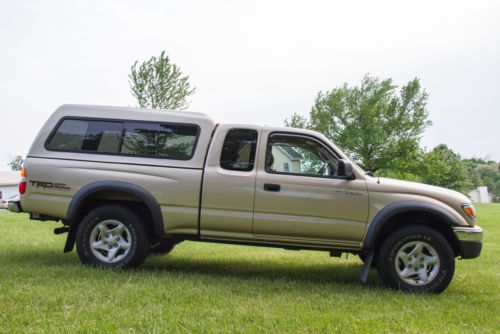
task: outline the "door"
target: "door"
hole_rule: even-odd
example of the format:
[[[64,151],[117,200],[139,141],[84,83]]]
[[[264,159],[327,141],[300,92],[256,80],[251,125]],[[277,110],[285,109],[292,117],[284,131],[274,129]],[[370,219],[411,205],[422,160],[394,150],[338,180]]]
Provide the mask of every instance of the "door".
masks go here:
[[[200,223],[200,233],[202,237],[213,238],[248,239],[252,238],[252,224],[254,200],[254,194],[256,175],[256,168],[255,164],[257,147],[258,130],[250,128],[234,128],[222,125],[218,129],[209,153],[204,176],[202,195]]]
[[[312,136],[293,133],[275,133],[266,134],[268,143],[262,143],[259,151],[267,158],[259,166],[256,182],[253,233],[258,238],[276,238],[309,242],[323,241],[328,244],[359,245],[365,231],[368,213],[368,194],[365,179],[348,180],[344,175],[338,175],[337,169],[339,157],[326,143]]]

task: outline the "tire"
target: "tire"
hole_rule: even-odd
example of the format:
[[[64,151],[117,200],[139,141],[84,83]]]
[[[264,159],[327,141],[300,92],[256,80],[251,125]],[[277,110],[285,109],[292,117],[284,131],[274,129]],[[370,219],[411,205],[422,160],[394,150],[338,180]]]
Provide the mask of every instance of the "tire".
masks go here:
[[[443,235],[436,231],[425,226],[412,225],[400,229],[391,234],[383,243],[378,255],[378,272],[381,279],[387,286],[405,291],[419,293],[429,292],[430,293],[440,293],[446,289],[453,277],[455,265],[454,253],[450,245]]]
[[[143,225],[134,212],[119,205],[107,205],[96,208],[86,215],[78,226],[76,237],[76,245],[78,255],[82,263],[103,268],[113,268],[117,269],[138,267],[143,263],[148,254],[149,248],[149,239]]]
[[[173,242],[165,240],[160,240],[157,244],[151,245],[150,252],[151,254],[159,256],[168,254],[175,248],[175,244]]]

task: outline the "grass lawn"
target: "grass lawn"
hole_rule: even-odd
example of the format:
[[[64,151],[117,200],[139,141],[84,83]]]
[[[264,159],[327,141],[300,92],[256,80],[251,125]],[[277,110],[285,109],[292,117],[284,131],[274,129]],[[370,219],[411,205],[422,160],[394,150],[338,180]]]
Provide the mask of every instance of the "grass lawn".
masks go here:
[[[60,223],[29,221],[27,216],[0,211],[0,332],[12,333],[47,332],[161,332],[165,333],[234,332],[280,333],[289,332],[310,333],[353,332],[418,333],[422,332],[443,333],[498,333],[500,329],[500,204],[478,205],[479,224],[487,230],[481,257],[475,260],[457,261],[455,276],[447,290],[440,295],[411,295],[387,289],[379,281],[376,271],[372,271],[367,285],[359,284],[358,277],[361,263],[356,257],[330,258],[326,252],[286,250],[189,242],[181,243],[169,256],[150,257],[140,269],[132,271],[109,271],[89,268],[81,265],[75,252],[62,254],[65,235],[55,236],[51,230]]]

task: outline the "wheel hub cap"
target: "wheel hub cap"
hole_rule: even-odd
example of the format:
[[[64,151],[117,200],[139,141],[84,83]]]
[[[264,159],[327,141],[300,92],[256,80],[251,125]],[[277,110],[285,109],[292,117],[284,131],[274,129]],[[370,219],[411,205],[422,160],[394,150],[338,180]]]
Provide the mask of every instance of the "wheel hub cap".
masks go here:
[[[124,258],[129,253],[131,246],[131,235],[129,230],[122,222],[115,220],[105,220],[100,222],[92,229],[90,237],[90,248],[93,254],[101,261],[105,263],[112,263],[117,262]]]
[[[435,249],[429,244],[423,241],[412,241],[403,245],[396,253],[395,268],[397,274],[403,281],[411,285],[416,286],[424,285],[432,281],[438,275],[440,264],[439,257]]]

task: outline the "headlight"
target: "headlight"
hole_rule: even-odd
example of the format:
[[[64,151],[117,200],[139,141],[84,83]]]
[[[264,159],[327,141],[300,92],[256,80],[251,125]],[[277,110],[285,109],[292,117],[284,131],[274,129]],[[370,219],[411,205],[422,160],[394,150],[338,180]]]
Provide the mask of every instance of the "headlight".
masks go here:
[[[469,218],[470,222],[475,223],[476,219],[476,213],[475,209],[473,205],[469,203],[470,204],[462,204],[462,208],[468,218]]]

